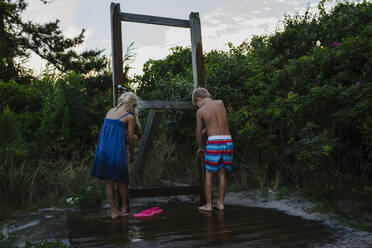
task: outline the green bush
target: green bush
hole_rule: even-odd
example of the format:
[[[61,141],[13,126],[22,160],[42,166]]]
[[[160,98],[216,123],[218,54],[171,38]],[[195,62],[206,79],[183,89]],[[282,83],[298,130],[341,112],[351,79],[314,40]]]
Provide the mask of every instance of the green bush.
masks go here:
[[[102,204],[105,197],[104,193],[101,189],[94,186],[85,186],[87,187],[83,187],[72,197],[67,199],[67,203],[73,206],[79,206],[79,207],[84,209],[91,208],[96,208],[101,207]]]
[[[16,81],[2,82],[0,80],[0,109],[4,109],[8,106],[12,111],[19,112],[28,112],[26,111],[34,112],[39,111],[42,105],[42,95],[41,97],[42,92],[40,90],[36,89],[35,85],[22,85],[15,82]]]
[[[91,96],[86,93],[86,82],[84,78],[74,73],[58,77],[48,76],[33,81],[32,86],[20,85],[12,81],[7,83],[0,82],[0,102],[1,106],[0,117],[0,188],[3,193],[0,205],[1,211],[5,215],[8,210],[14,208],[31,208],[55,201],[84,185],[85,180],[81,180],[81,176],[76,176],[74,172],[81,171],[86,179],[90,177],[85,168],[90,165],[93,159],[93,154],[87,152],[93,149],[98,138],[99,128],[102,124],[106,112],[112,103],[112,93],[90,89]],[[74,180],[80,180],[80,185],[76,188]],[[65,194],[59,190],[66,189]],[[75,158],[79,161],[69,161]],[[65,185],[69,181],[72,185]],[[69,166],[74,163],[74,168]]]

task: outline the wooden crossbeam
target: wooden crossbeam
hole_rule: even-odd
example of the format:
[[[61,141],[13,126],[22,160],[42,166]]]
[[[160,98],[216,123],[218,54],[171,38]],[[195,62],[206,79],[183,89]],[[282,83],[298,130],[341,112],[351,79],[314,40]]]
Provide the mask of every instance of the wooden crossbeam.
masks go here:
[[[183,109],[185,110],[190,109],[194,109],[194,107],[191,101],[166,101],[158,100],[154,100],[152,101],[140,101],[138,107],[141,109],[164,109],[162,110],[171,109]]]
[[[164,196],[179,195],[180,195],[200,194],[200,185],[192,185],[190,186],[172,186],[164,187],[166,186],[161,186],[155,187],[157,186],[145,187],[130,187],[129,190],[129,198],[152,197]]]
[[[133,22],[141,23],[150,24],[160,25],[177,27],[188,28],[190,27],[189,20],[185,20],[179,19],[169,18],[154,16],[137,14],[127,13],[122,12],[121,15],[121,19],[122,21]]]

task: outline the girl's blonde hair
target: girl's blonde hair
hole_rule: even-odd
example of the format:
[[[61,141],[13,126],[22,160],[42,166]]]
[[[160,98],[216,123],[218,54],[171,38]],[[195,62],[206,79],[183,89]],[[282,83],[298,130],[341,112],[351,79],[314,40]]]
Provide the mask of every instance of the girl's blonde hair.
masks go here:
[[[130,106],[135,105],[134,112],[136,122],[141,131],[141,127],[138,118],[138,106],[139,98],[135,93],[131,92],[124,92],[118,99],[118,103],[116,107],[115,106],[115,111],[120,107],[124,105],[125,108],[128,112],[128,108],[129,110]]]

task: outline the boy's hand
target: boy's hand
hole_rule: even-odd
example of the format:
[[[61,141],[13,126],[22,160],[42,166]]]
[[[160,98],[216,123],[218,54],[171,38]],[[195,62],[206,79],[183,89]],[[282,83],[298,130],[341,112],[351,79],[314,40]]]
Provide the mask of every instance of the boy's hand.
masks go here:
[[[197,152],[197,156],[200,157],[202,157],[204,155],[205,149],[203,148],[198,148]]]
[[[134,162],[135,161],[135,157],[134,154],[131,154],[129,158],[130,163],[131,162]]]

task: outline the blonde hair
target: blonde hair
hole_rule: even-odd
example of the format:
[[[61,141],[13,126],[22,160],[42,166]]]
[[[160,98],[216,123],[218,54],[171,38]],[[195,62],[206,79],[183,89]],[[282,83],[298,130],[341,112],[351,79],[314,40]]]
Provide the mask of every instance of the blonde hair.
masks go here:
[[[131,92],[124,92],[118,99],[118,103],[114,110],[115,111],[120,107],[124,105],[125,108],[128,112],[128,110],[132,105],[136,105],[134,109],[134,113],[136,121],[137,124],[141,131],[141,127],[138,118],[138,106],[139,98],[135,93]]]
[[[209,98],[211,97],[210,94],[207,89],[206,89],[202,87],[199,87],[195,89],[192,94],[192,100],[194,107],[196,104],[196,98]]]

